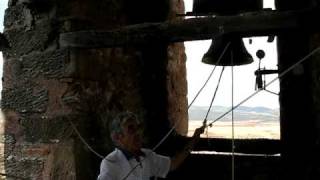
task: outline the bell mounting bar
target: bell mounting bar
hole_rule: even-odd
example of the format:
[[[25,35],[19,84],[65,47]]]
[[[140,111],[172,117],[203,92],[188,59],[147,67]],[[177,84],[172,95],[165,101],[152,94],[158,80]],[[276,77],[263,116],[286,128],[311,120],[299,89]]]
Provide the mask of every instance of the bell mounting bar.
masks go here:
[[[158,23],[146,23],[127,26],[118,29],[107,31],[85,31],[69,32],[60,34],[60,38],[59,42],[62,47],[89,48],[102,48],[115,47],[145,45],[152,43],[158,43],[160,42],[167,43],[211,39],[218,36],[230,33],[236,33],[243,37],[254,36],[259,36],[277,34],[291,30],[309,31],[312,30],[319,29],[316,24],[311,22],[311,19],[317,19],[314,14],[318,15],[316,10],[303,10],[298,11],[263,11],[240,14],[232,16],[221,16],[194,18]]]

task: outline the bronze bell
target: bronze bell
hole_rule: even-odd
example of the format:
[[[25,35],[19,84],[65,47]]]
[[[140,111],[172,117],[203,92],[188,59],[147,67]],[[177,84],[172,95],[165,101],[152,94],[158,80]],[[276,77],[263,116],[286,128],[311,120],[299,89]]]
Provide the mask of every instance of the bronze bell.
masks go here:
[[[211,45],[209,49],[204,55],[202,59],[202,62],[208,64],[219,66],[235,66],[249,64],[253,62],[253,60],[252,56],[248,53],[240,36],[224,35],[223,35],[212,40],[212,41]],[[223,54],[222,58],[220,56]],[[219,57],[221,58],[219,61]]]

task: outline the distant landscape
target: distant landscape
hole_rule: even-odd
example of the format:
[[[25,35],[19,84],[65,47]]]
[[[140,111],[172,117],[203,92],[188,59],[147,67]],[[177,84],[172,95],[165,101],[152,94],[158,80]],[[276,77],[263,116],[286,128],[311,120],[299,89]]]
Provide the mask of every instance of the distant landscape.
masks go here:
[[[233,114],[234,118],[234,134],[235,138],[249,138],[251,139],[256,138],[279,139],[280,137],[279,113],[279,109],[272,109],[264,107],[251,107],[241,106],[234,110]],[[203,135],[203,137],[228,138],[232,138],[232,121],[231,112],[218,121],[214,123],[212,127]],[[194,106],[189,109],[189,128],[188,135],[193,134],[194,129],[201,126],[206,114],[208,110],[208,107]],[[230,110],[230,107],[218,106],[212,107],[208,117],[208,124],[214,120],[219,117],[223,114]]]

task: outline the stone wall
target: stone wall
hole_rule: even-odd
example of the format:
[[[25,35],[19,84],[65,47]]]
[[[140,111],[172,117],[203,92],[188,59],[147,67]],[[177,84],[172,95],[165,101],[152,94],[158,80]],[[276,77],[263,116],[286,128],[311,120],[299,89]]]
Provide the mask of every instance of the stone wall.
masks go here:
[[[141,0],[137,1],[121,0],[68,0],[11,0],[5,15],[5,28],[4,33],[10,44],[11,48],[4,52],[4,69],[2,99],[1,105],[5,116],[5,140],[4,169],[6,174],[33,179],[94,179],[97,174],[99,164],[101,159],[91,152],[78,137],[77,131],[96,152],[105,155],[113,148],[108,133],[108,122],[120,111],[129,110],[135,112],[145,121],[147,128],[148,145],[153,145],[162,137],[175,122],[179,121],[177,131],[184,135],[187,131],[187,110],[185,64],[185,57],[183,44],[174,44],[170,45],[156,42],[147,47],[129,47],[101,49],[81,49],[61,48],[58,42],[60,33],[91,29],[96,30],[108,30],[130,24],[154,21],[175,20],[175,12],[183,12],[183,0],[151,1]]]

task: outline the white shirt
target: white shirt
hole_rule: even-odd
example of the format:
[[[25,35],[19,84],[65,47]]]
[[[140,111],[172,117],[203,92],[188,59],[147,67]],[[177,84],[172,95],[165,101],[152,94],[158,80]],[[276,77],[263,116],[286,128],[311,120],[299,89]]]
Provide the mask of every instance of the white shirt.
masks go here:
[[[128,160],[120,149],[116,149],[102,160],[100,168],[100,173],[97,180],[123,180],[128,175],[130,171],[132,171],[130,174],[125,180],[148,180],[152,177],[158,177],[165,178],[168,173],[170,169],[171,162],[169,157],[157,154],[149,149],[141,149],[145,154],[145,156],[140,156],[140,163],[134,158]],[[134,169],[132,172],[133,167]]]

